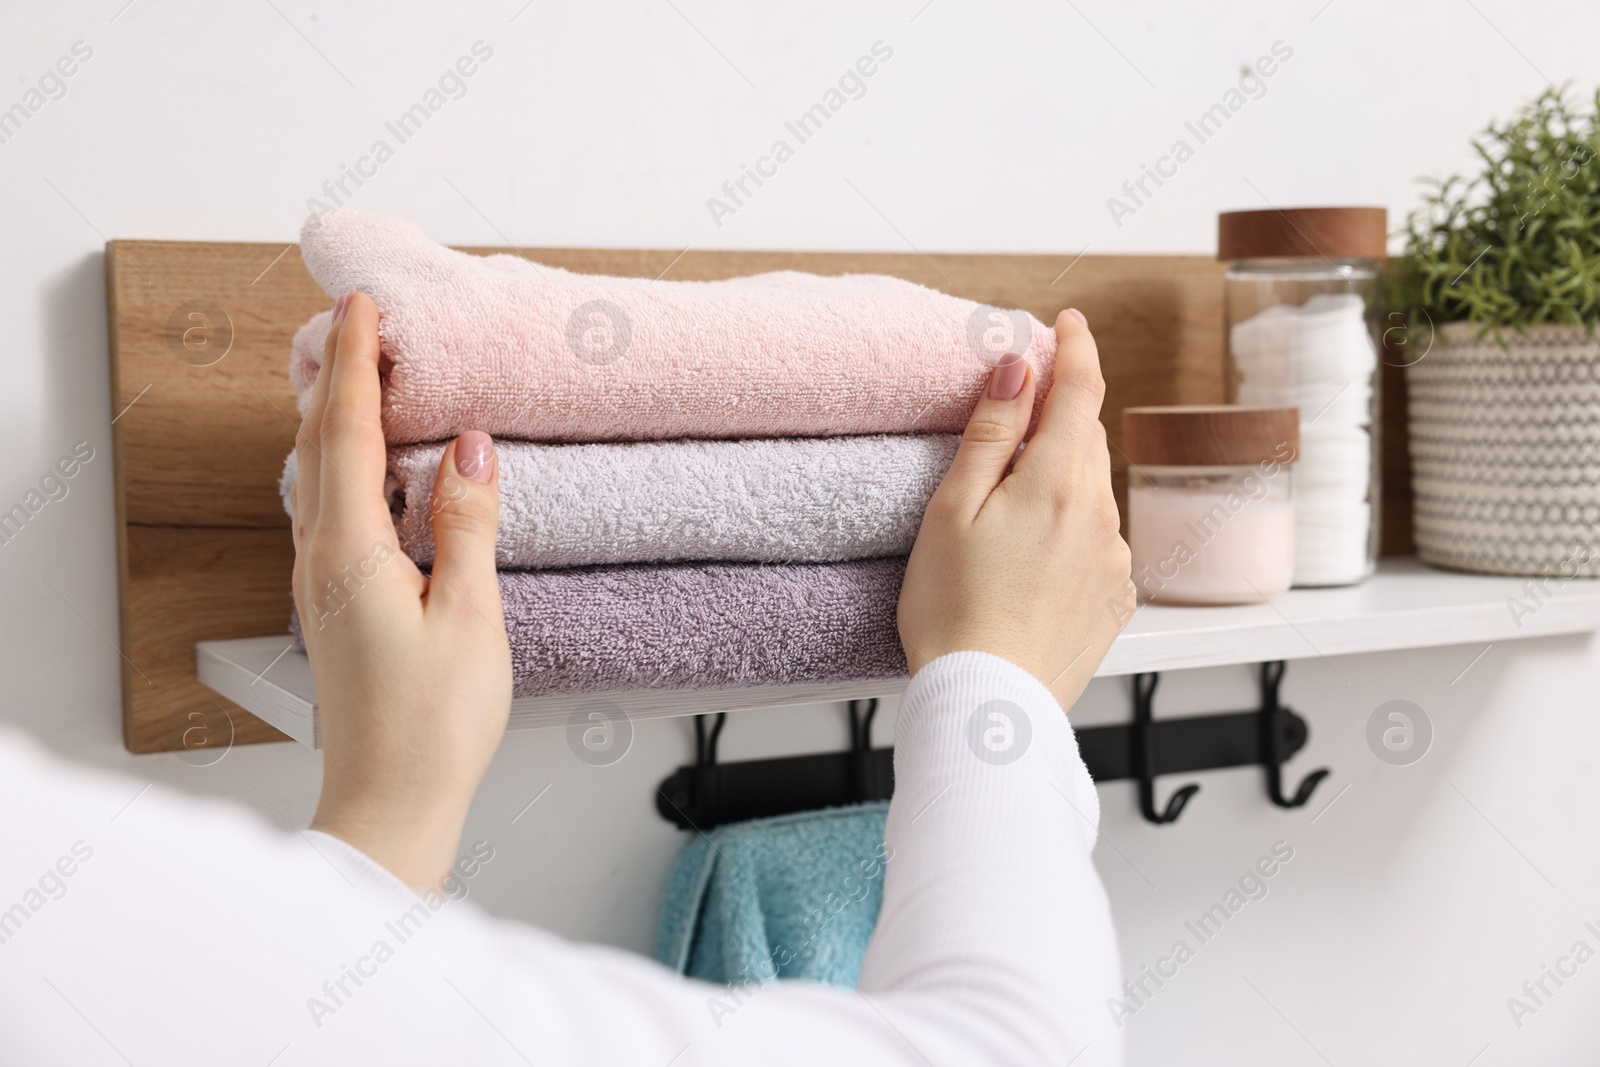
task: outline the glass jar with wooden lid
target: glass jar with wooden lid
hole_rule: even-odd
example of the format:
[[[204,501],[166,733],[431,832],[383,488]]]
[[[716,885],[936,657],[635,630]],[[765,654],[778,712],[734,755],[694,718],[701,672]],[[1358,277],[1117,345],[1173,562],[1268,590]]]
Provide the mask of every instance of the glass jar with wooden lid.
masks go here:
[[[1123,410],[1123,450],[1129,461],[1128,519],[1133,578],[1140,600],[1160,603],[1206,605],[1262,602],[1290,588],[1295,566],[1295,498],[1292,471],[1299,445],[1299,412],[1295,407],[1208,406],[1136,407]]]
[[[1219,258],[1232,263],[1225,275],[1227,400],[1240,405],[1294,405],[1301,413],[1300,459],[1297,465],[1296,586],[1333,586],[1361,582],[1373,572],[1378,547],[1379,463],[1378,299],[1380,270],[1386,251],[1386,210],[1378,207],[1321,207],[1227,212],[1219,217]]]

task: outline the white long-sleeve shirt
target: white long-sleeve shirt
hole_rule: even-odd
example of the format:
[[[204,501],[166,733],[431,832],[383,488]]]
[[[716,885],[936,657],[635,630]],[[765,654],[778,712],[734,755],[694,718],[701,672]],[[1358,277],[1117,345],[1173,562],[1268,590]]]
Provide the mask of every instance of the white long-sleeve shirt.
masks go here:
[[[141,782],[64,767],[13,733],[0,733],[0,785],[5,829],[0,848],[0,1065],[49,1065],[539,1064],[676,1067],[704,1064],[908,1065],[1119,1065],[1122,1041],[1105,1006],[1120,977],[1107,899],[1090,859],[1100,810],[1063,710],[1037,680],[1002,659],[971,652],[944,656],[917,673],[902,702],[895,733],[896,791],[887,822],[882,909],[855,991],[796,981],[724,987],[686,980],[633,953],[566,942],[530,926],[491,919],[470,903],[417,895],[361,853],[324,834],[285,835],[240,808],[141,788]]]

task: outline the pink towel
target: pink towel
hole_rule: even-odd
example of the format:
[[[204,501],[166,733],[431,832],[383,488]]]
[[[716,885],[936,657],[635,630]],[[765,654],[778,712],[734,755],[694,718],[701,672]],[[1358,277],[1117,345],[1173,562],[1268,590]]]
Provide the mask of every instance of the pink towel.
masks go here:
[[[385,434],[391,445],[442,440],[468,429],[540,441],[579,441],[767,437],[960,431],[994,364],[1021,355],[1032,363],[1041,386],[1047,387],[1055,349],[1054,331],[1024,312],[979,304],[902,280],[878,275],[819,276],[785,271],[708,283],[581,275],[509,255],[477,257],[440,247],[409,222],[342,209],[310,217],[302,230],[301,253],[311,274],[331,296],[358,288],[372,298],[382,314]],[[304,412],[330,318],[325,311],[301,329],[295,338],[289,373]]]
[[[499,580],[512,656],[515,696],[655,689],[718,689],[904,677],[907,669],[895,622],[904,557],[821,564],[719,564],[631,565],[543,571],[501,571]],[[323,625],[338,626],[341,618],[333,613]],[[290,628],[300,639],[298,616]]]

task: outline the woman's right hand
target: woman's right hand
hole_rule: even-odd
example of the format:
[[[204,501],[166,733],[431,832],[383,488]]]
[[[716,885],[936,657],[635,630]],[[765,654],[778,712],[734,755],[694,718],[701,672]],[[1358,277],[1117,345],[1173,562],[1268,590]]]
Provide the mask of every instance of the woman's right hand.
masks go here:
[[[898,623],[911,673],[944,654],[959,651],[986,651],[1024,668],[1050,690],[1064,709],[1075,703],[1135,605],[1128,548],[1119,534],[1119,517],[1112,491],[1107,437],[1098,416],[1105,389],[1094,339],[1083,316],[1071,308],[1058,316],[1054,382],[1035,432],[1018,457],[1033,411],[1035,385],[1028,364],[1020,359],[996,368],[972,415],[951,468],[928,505],[908,566],[898,606]]]

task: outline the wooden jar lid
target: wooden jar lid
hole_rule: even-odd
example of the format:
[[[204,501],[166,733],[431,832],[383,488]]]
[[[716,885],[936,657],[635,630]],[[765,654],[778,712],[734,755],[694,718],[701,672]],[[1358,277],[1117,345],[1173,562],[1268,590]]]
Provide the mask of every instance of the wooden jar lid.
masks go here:
[[[1296,407],[1262,407],[1231,405],[1200,405],[1192,406],[1134,407],[1124,409],[1122,450],[1131,464],[1158,466],[1244,466],[1267,462],[1292,463],[1298,454],[1299,412]]]
[[[1220,213],[1218,223],[1218,259],[1226,261],[1254,258],[1291,257],[1385,259],[1387,248],[1387,213],[1384,207],[1323,207],[1237,211]]]

